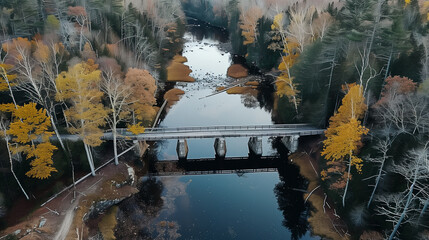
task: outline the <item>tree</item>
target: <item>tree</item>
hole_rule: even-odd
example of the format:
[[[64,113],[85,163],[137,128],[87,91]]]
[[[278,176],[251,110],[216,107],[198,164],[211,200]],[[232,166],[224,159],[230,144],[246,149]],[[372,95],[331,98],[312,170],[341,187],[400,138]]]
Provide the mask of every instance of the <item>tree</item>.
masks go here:
[[[109,105],[110,109],[110,113],[107,118],[107,120],[111,128],[113,137],[115,164],[118,165],[117,142],[117,125],[129,116],[129,106],[131,103],[129,100],[132,93],[132,88],[124,83],[124,82],[120,75],[121,73],[115,72],[111,67],[107,70],[103,71],[102,75],[103,79],[101,83],[101,89],[105,94],[108,100]]]
[[[25,153],[27,160],[31,160],[30,164],[32,168],[25,174],[28,176],[33,178],[44,179],[50,177],[52,172],[56,172],[56,169],[52,167],[53,162],[52,159],[53,151],[57,149],[56,147],[49,142],[49,138],[54,134],[52,132],[48,131],[51,126],[50,121],[45,109],[37,109],[35,103],[29,102],[31,103],[20,106],[16,109],[8,107],[0,109],[4,111],[12,111],[13,117],[14,117],[13,122],[11,122],[7,131],[8,135],[12,136],[11,140],[13,144],[12,152],[15,154]]]
[[[74,6],[76,7],[69,6],[67,14],[80,26],[79,43],[79,51],[82,51],[84,36],[84,32],[85,28],[89,28],[89,23],[90,25],[89,19],[87,15],[87,13],[84,7],[80,6]]]
[[[390,157],[387,153],[394,139],[390,139],[390,135],[386,137],[388,138],[380,140],[376,146],[374,147],[377,151],[378,152],[382,154],[381,156],[373,158],[367,158],[366,160],[370,162],[375,163],[379,165],[378,169],[379,168],[377,176],[375,181],[375,185],[368,202],[367,207],[368,208],[369,208],[371,204],[376,192],[381,179],[385,171],[384,168],[386,162]]]
[[[150,74],[147,70],[138,69],[134,68],[129,68],[127,72],[124,80],[124,84],[128,86],[132,89],[129,99],[133,104],[131,106],[131,110],[133,113],[133,124],[136,124],[136,120],[140,120],[140,121],[152,119],[156,113],[152,106],[156,103],[155,93],[157,88],[156,85],[156,81]]]
[[[423,194],[427,196],[428,193],[426,187],[428,186],[422,183],[427,180],[429,176],[429,171],[427,167],[428,155],[428,150],[427,148],[428,144],[427,142],[423,148],[409,150],[404,159],[398,164],[394,163],[390,169],[393,172],[402,175],[409,184],[407,186],[404,192],[398,194],[394,194],[394,201],[389,197],[386,202],[383,195],[376,199],[384,204],[379,207],[378,212],[379,214],[387,216],[389,221],[393,223],[394,227],[389,237],[389,240],[394,239],[400,226],[405,222],[410,221],[414,215],[411,213],[417,209],[412,208],[418,198],[418,195]]]
[[[273,50],[280,50],[284,53],[280,55],[282,60],[278,68],[281,72],[276,80],[277,94],[279,96],[287,96],[293,103],[296,111],[298,114],[298,106],[299,102],[297,86],[294,82],[294,78],[291,74],[291,69],[294,64],[299,56],[298,49],[298,45],[290,41],[290,40],[286,35],[283,25],[283,14],[281,13],[275,16],[273,23],[271,27],[274,33],[273,40],[279,41],[270,45],[269,48]]]
[[[94,163],[90,148],[91,147],[99,146],[102,142],[101,138],[103,134],[102,130],[99,127],[105,124],[105,120],[107,113],[101,102],[103,94],[99,89],[100,79],[101,81],[100,70],[97,69],[98,65],[94,63],[92,59],[87,60],[89,61],[77,64],[71,67],[67,72],[63,72],[57,77],[56,82],[58,90],[56,98],[59,100],[64,100],[70,103],[71,107],[64,112],[71,125],[68,129],[69,132],[73,134],[78,134],[83,140],[85,149],[92,174],[95,175]]]
[[[378,121],[379,125],[394,129],[395,129],[401,133],[405,133],[419,137],[425,136],[428,132],[429,120],[429,105],[427,95],[423,93],[415,92],[416,88],[416,84],[408,78],[393,77],[386,80],[387,83],[383,90],[381,99],[374,105],[375,115]]]
[[[8,74],[8,71],[13,67],[12,65],[0,63],[0,91],[6,91],[8,90],[13,102],[16,108],[17,106],[17,105],[13,92],[12,88],[16,86],[16,80],[15,82],[16,76],[17,75]]]
[[[63,57],[57,56],[57,53],[62,54],[65,50],[61,44],[54,44],[51,48],[39,40],[30,42],[28,39],[22,38],[15,38],[10,42],[3,44],[3,48],[8,53],[7,60],[15,64],[15,70],[18,74],[19,81],[17,87],[21,90],[27,93],[27,97],[32,101],[37,103],[44,107],[47,111],[47,113],[50,118],[53,129],[63,150],[66,151],[66,149],[55,122],[55,116],[56,118],[54,95],[57,91],[54,79],[57,75],[58,69]],[[32,53],[32,44],[34,47],[34,53]]]
[[[257,34],[258,36],[257,30],[258,20],[262,17],[263,13],[262,14],[262,9],[257,6],[254,6],[241,13],[240,18],[240,28],[242,31],[242,35],[245,39],[242,45],[246,45],[254,43],[257,39]]]
[[[14,161],[10,147],[9,139],[11,138],[7,135],[8,122],[5,118],[4,120],[4,116],[1,116],[0,121],[0,129],[1,131],[0,136],[5,140],[8,153],[9,160],[10,164],[10,169],[13,175],[21,190],[27,199],[28,201],[29,197],[28,194],[27,194],[18,178],[15,173],[13,167],[13,161]]]
[[[351,167],[355,166],[356,170],[360,173],[362,169],[362,159],[356,156],[362,144],[362,136],[367,134],[369,130],[362,125],[358,119],[362,118],[366,107],[364,103],[364,99],[361,85],[349,85],[350,90],[342,100],[342,104],[337,113],[331,118],[329,127],[325,132],[326,139],[323,143],[323,148],[321,155],[331,162],[342,161],[346,158],[348,159],[347,165],[348,165],[347,175],[345,188],[342,200],[343,206],[345,206],[345,200],[349,184]],[[322,176],[328,175],[324,169]]]

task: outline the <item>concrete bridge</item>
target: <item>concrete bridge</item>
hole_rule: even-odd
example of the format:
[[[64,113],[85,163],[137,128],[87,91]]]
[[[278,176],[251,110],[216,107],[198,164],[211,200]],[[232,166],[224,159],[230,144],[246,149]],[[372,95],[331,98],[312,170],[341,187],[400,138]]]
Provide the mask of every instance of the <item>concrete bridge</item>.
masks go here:
[[[307,124],[275,124],[273,125],[261,125],[239,126],[220,126],[198,127],[161,128],[149,128],[142,134],[135,135],[125,129],[118,129],[118,139],[133,140],[136,144],[140,141],[153,141],[171,139],[177,139],[177,154],[180,159],[186,158],[188,153],[188,147],[186,139],[197,138],[215,138],[214,146],[217,157],[225,157],[227,148],[225,138],[230,137],[249,137],[248,147],[251,153],[260,156],[262,155],[262,137],[282,137],[282,141],[291,152],[296,152],[298,145],[298,140],[300,136],[318,135],[323,134],[324,129],[319,129]],[[102,138],[105,140],[112,140],[114,135],[110,132],[106,132]]]

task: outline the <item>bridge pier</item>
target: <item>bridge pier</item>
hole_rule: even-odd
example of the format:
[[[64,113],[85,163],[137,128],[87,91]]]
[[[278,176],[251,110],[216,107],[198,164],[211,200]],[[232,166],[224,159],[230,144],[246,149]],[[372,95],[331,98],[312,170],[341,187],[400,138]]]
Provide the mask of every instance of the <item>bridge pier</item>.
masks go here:
[[[221,157],[222,158],[226,156],[227,149],[226,144],[225,138],[216,138],[214,144],[215,152],[217,157]]]
[[[188,154],[188,149],[187,140],[185,139],[179,139],[177,142],[177,144],[176,151],[179,159],[186,159]]]
[[[248,145],[250,153],[252,153],[258,156],[261,156],[262,154],[262,137],[250,137],[249,142],[248,140]]]
[[[283,137],[281,141],[286,147],[292,153],[296,152],[298,149],[298,141],[300,136],[298,135],[293,135],[291,136],[287,136]]]

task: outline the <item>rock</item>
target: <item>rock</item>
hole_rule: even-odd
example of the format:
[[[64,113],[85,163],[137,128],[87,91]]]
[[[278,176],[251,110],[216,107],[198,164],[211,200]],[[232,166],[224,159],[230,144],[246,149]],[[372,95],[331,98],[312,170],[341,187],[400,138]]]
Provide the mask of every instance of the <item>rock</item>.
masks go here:
[[[128,172],[129,183],[132,187],[134,185],[135,181],[135,172],[133,168],[127,164],[126,164]]]
[[[15,231],[12,233],[15,235],[17,235],[21,233],[21,229],[19,229]]]
[[[85,221],[91,218],[95,217],[104,212],[104,211],[112,206],[117,204],[127,198],[128,197],[122,197],[122,198],[110,200],[105,200],[99,201],[93,204],[90,209],[88,213],[85,217],[84,219]]]
[[[42,228],[45,224],[47,220],[48,219],[42,218],[39,224],[38,228]]]

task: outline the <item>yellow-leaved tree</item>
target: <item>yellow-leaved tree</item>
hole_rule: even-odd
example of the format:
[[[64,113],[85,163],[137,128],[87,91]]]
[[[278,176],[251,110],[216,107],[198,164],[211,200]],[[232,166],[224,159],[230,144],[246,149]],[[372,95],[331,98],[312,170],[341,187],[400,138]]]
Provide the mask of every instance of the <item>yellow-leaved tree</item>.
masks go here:
[[[328,169],[322,171],[321,175],[323,180],[331,178],[330,173],[338,174],[338,172],[341,176],[334,185],[338,188],[345,188],[342,201],[345,207],[345,200],[351,174],[350,172],[353,165],[359,173],[362,172],[363,160],[356,156],[362,144],[362,137],[367,134],[369,130],[363,126],[359,120],[364,116],[366,108],[365,101],[361,85],[351,84],[346,86],[348,90],[348,92],[342,101],[342,104],[335,115],[330,118],[330,124],[325,133],[326,139],[323,143],[323,149],[321,153],[328,161]],[[348,164],[347,173],[344,172],[345,169],[344,164]]]
[[[51,128],[51,123],[45,109],[37,109],[35,103],[31,102],[23,106],[19,106],[15,109],[6,106],[5,108],[0,107],[0,111],[11,111],[13,116],[13,121],[10,123],[9,128],[6,133],[12,137],[10,145],[10,148],[13,154],[25,154],[27,159],[31,161],[30,163],[31,169],[25,174],[29,177],[40,179],[45,179],[51,176],[51,172],[57,172],[53,165],[52,154],[57,148],[50,143],[49,139],[54,133],[48,130]]]
[[[270,45],[269,48],[273,50],[281,50],[281,62],[278,67],[280,74],[276,80],[276,93],[279,97],[286,96],[294,105],[295,111],[298,113],[299,98],[298,97],[299,92],[293,76],[291,74],[291,69],[296,62],[299,56],[299,46],[296,41],[292,41],[287,35],[287,31],[283,28],[284,22],[283,13],[278,13],[274,18],[271,28],[274,34],[273,38],[276,42]]]
[[[2,63],[0,63],[0,92],[5,91],[9,91],[9,93],[12,99],[15,106],[16,107],[17,106],[13,93],[12,88],[16,86],[16,80],[17,76],[13,74],[10,74],[8,73],[11,68],[12,70],[13,65]]]
[[[83,139],[84,145],[92,175],[95,175],[95,170],[93,158],[91,152],[91,147],[99,146],[102,142],[103,131],[98,127],[105,125],[105,120],[107,112],[101,101],[103,94],[100,90],[101,73],[97,66],[91,58],[88,61],[79,63],[71,67],[67,72],[63,72],[57,77],[56,82],[58,92],[56,96],[57,100],[63,100],[67,102],[71,105],[69,109],[65,110],[64,112],[70,124],[68,131],[72,134],[77,134]]]

